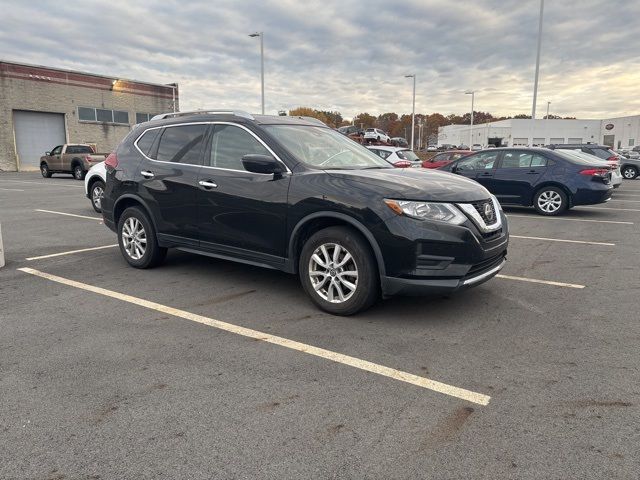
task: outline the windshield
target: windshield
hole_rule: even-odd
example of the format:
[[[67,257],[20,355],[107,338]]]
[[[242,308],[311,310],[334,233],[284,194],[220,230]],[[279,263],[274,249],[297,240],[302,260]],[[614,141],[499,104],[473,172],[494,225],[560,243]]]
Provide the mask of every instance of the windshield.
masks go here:
[[[419,158],[413,151],[409,150],[401,150],[396,152],[397,156],[402,159],[410,161],[419,161]]]
[[[333,130],[322,127],[295,125],[267,125],[263,127],[272,135],[293,155],[301,161],[313,167],[324,169],[353,169],[376,168],[394,168],[376,154],[345,136]]]

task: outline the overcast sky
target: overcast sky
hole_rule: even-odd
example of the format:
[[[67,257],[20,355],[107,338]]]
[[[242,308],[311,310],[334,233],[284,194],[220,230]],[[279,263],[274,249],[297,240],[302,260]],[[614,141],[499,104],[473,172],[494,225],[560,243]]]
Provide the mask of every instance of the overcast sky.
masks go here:
[[[465,89],[476,89],[476,110],[512,115],[531,112],[539,6],[539,0],[436,0],[384,1],[238,0],[174,1],[84,0],[46,1],[0,0],[0,59],[67,68],[158,83],[179,82],[182,110],[206,107],[234,108],[257,112],[260,108],[260,72],[259,39],[247,37],[250,32],[265,31],[266,113],[302,106],[340,111],[346,117],[365,111],[373,114],[411,111],[411,80],[403,77],[410,72],[417,75],[416,112],[464,113],[470,109],[470,97],[463,94]],[[549,99],[552,114],[594,118],[640,113],[640,0],[546,0],[538,108],[543,115]]]

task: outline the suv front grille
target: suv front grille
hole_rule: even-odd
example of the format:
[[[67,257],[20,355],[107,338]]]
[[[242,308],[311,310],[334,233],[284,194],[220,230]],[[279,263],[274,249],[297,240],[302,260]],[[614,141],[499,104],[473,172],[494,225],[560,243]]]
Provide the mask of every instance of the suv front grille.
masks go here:
[[[485,201],[472,202],[472,204],[475,209],[484,221],[486,225],[491,225],[495,223],[497,218],[495,209],[492,200],[483,200]]]

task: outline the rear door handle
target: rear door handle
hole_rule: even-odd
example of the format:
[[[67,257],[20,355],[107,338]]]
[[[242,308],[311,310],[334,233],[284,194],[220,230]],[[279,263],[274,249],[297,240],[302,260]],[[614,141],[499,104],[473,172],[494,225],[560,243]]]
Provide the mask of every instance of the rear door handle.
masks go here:
[[[533,170],[530,171],[526,173],[529,174],[531,175],[534,174],[539,174],[540,172]]]
[[[154,177],[154,173],[150,171],[140,171],[141,175],[146,178],[152,178]]]
[[[490,177],[494,175],[491,173],[486,172],[486,173],[481,174],[480,176],[485,177]]]
[[[198,182],[200,186],[204,187],[206,189],[217,188],[218,185],[212,181],[210,180],[201,180]]]

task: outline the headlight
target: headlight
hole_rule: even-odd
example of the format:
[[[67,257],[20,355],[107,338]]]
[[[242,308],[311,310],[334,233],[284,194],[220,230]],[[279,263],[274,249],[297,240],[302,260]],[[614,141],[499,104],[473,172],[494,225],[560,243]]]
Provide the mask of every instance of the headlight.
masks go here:
[[[397,214],[423,220],[435,220],[458,225],[463,223],[468,219],[454,205],[446,203],[425,202],[398,200],[384,199],[386,205]]]

